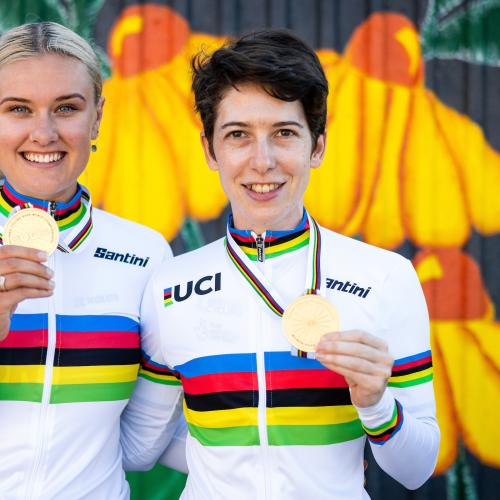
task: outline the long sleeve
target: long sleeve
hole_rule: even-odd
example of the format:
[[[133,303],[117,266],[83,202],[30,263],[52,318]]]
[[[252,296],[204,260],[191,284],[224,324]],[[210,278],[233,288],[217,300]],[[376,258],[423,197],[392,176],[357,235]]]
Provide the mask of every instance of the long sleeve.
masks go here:
[[[182,412],[182,389],[179,381],[164,361],[161,346],[162,342],[157,308],[162,306],[161,297],[155,293],[154,280],[154,275],[146,286],[141,307],[141,340],[142,356],[138,379],[130,400],[122,415],[121,422],[121,442],[123,453],[123,465],[126,470],[146,470],[152,467],[167,447],[179,424]]]
[[[187,424],[183,415],[178,420],[178,424],[171,441],[164,453],[160,457],[158,461],[160,464],[186,474],[188,473],[188,469],[186,457],[186,442],[188,430]]]
[[[370,443],[376,461],[385,472],[409,489],[415,489],[422,485],[431,475],[436,463],[440,438],[440,434],[435,415],[435,402],[432,381],[432,359],[430,346],[428,313],[422,290],[415,272],[410,262],[403,258],[387,277],[385,285],[386,294],[383,311],[387,316],[382,326],[384,337],[388,339],[389,350],[395,359],[392,374],[383,397],[377,404],[367,408],[356,408]]]

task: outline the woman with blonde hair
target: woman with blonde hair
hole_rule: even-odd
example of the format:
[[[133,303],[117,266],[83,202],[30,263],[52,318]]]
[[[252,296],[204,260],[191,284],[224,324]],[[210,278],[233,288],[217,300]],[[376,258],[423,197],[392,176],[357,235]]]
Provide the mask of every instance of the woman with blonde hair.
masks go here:
[[[141,304],[144,287],[151,273],[172,252],[162,236],[149,229],[92,207],[90,193],[76,181],[84,170],[97,137],[103,109],[102,84],[98,59],[89,44],[74,32],[56,23],[29,23],[7,31],[0,39],[0,169],[5,177],[0,186],[0,340],[0,494],[1,498],[93,499],[128,499],[129,490],[122,467],[122,457],[132,465],[134,460],[134,435],[122,414],[135,385],[140,363]],[[165,408],[178,408],[179,396],[151,377],[141,385],[142,390],[157,392],[157,401],[166,401]],[[169,425],[154,443],[147,443],[156,456],[164,449],[173,428]],[[162,405],[158,403],[158,425],[162,425]],[[122,447],[120,443],[120,423],[122,428]]]

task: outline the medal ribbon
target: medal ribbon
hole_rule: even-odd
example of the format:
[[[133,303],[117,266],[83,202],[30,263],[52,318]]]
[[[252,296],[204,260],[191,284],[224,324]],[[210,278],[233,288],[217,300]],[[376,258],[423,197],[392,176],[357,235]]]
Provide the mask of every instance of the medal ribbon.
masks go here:
[[[254,263],[247,257],[234,240],[231,235],[228,227],[224,244],[230,259],[238,270],[268,307],[277,315],[282,317],[284,312],[283,301]],[[321,282],[320,265],[321,241],[321,236],[318,225],[308,214],[310,233],[310,238],[308,252],[308,259],[305,290],[307,294],[318,294]]]

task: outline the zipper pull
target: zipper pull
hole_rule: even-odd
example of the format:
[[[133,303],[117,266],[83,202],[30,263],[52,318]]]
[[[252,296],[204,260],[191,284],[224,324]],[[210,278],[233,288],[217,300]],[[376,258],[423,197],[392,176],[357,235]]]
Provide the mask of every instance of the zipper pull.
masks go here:
[[[54,217],[56,209],[56,202],[54,201],[50,201],[49,204],[49,214],[53,217]]]
[[[265,260],[264,241],[264,237],[263,239],[262,235],[257,235],[255,239],[256,240],[257,248],[257,255],[259,262],[264,262]]]

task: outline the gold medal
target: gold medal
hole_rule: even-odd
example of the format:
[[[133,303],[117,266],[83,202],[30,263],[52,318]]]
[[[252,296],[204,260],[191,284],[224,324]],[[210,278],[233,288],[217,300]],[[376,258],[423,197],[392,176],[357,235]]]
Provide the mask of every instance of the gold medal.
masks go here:
[[[308,294],[310,295],[304,295],[293,301],[285,310],[283,316],[283,328],[286,336],[290,343],[298,349],[305,352],[314,352],[317,344],[324,334],[334,331],[338,331],[339,327],[339,318],[337,310],[328,300],[318,295]]]
[[[27,208],[19,211],[9,218],[4,226],[3,241],[4,245],[15,245],[27,247],[45,251],[50,255],[57,248],[59,237],[59,229],[54,219],[46,212],[37,208]]]

